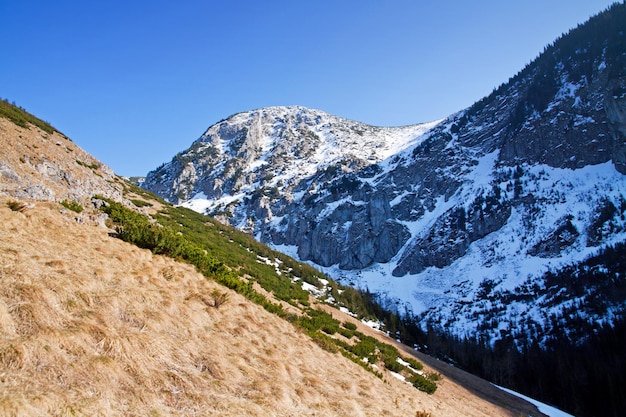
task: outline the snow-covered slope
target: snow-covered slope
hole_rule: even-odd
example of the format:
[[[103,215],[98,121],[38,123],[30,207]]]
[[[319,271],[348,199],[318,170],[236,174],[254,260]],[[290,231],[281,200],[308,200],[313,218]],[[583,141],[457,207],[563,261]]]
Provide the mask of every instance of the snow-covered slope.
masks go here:
[[[471,337],[481,333],[497,338],[504,333],[520,338],[527,336],[542,339],[537,329],[542,329],[542,333],[557,330],[552,328],[554,320],[572,314],[572,308],[586,320],[597,325],[611,321],[618,309],[624,311],[619,303],[603,306],[589,296],[598,296],[592,285],[580,294],[556,294],[565,288],[550,288],[544,273],[580,263],[605,248],[626,240],[624,213],[626,206],[626,179],[609,162],[573,170],[540,165],[524,166],[523,173],[518,179],[508,168],[493,170],[497,155],[493,153],[483,157],[472,173],[477,181],[466,183],[446,201],[443,197],[436,201],[433,210],[412,221],[401,222],[412,233],[404,247],[387,263],[376,263],[360,270],[342,270],[336,264],[322,269],[331,276],[371,291],[387,299],[389,308],[406,309],[461,336]],[[469,236],[481,227],[480,216],[493,216],[495,212],[504,214],[498,222],[499,228],[473,241]],[[521,198],[514,198],[516,183],[524,185]],[[281,250],[296,255],[297,247],[282,245]],[[610,218],[601,223],[602,212],[614,212]],[[499,173],[503,174],[500,180],[493,179]],[[396,299],[403,302],[400,306],[394,305]],[[617,278],[607,274],[606,281]],[[487,183],[484,177],[493,177]],[[408,272],[405,263],[411,263]]]
[[[468,109],[437,122],[397,128],[374,127],[301,107],[275,107],[237,114],[210,127],[191,147],[148,175],[143,186],[170,200],[209,214],[254,234],[258,239],[300,259],[311,262],[339,280],[375,292],[390,308],[420,316],[427,323],[457,334],[494,339],[505,337],[540,340],[553,331],[575,334],[582,323],[593,328],[624,311],[624,296],[602,297],[625,279],[620,267],[602,264],[603,252],[626,243],[626,40],[626,19],[599,16],[560,39],[510,81]],[[576,278],[593,270],[603,272],[593,280]],[[626,7],[618,4],[612,12],[621,17]],[[566,267],[569,278],[556,273]],[[583,263],[596,255],[595,265]],[[567,321],[575,310],[577,322]]]

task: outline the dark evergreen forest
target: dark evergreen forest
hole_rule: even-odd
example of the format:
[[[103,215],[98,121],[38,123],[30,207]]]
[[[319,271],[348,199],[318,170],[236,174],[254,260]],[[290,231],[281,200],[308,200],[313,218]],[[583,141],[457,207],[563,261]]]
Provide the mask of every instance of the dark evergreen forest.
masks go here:
[[[603,309],[611,304],[614,320],[610,323],[596,323],[583,320],[581,314],[555,319],[556,323],[566,323],[559,326],[552,325],[539,329],[540,339],[518,333],[515,337],[508,335],[490,344],[484,337],[460,338],[450,334],[433,324],[423,327],[421,319],[408,312],[393,312],[392,306],[377,302],[375,296],[366,292],[367,310],[373,312],[385,323],[387,330],[408,345],[501,386],[509,388],[578,416],[623,416],[626,409],[626,243],[609,248],[581,264],[545,274],[544,279],[548,286],[566,289],[573,294],[588,293],[588,307]]]

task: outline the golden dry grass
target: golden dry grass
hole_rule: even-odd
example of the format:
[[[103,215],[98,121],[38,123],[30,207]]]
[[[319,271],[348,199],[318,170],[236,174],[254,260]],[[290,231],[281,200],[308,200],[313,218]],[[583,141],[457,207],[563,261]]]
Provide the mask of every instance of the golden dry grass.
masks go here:
[[[37,203],[23,212],[13,211],[0,199],[0,384],[0,415],[15,416],[191,416],[195,415],[254,416],[411,416],[422,409],[436,416],[455,415],[507,415],[503,411],[476,398],[470,398],[474,405],[448,401],[450,388],[459,389],[447,380],[435,395],[429,396],[391,377],[381,380],[340,356],[324,351],[289,323],[272,315],[233,292],[220,308],[209,307],[198,295],[208,296],[215,290],[228,291],[198,274],[192,267],[150,253],[108,236],[106,230],[93,224],[80,224],[52,203]]]

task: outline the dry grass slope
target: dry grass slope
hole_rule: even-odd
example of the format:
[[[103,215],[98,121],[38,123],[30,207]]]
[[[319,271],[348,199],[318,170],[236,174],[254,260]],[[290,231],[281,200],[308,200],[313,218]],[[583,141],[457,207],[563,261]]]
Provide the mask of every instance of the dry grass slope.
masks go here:
[[[189,267],[110,238],[104,229],[78,224],[60,214],[56,205],[38,205],[22,213],[9,209],[5,202],[0,209],[0,323],[0,415],[307,415],[381,415],[390,404],[377,398],[376,391],[399,399],[405,415],[411,411],[411,403],[357,367],[331,357],[308,340],[294,333],[295,328],[235,294],[230,294],[230,301],[218,309],[208,307],[191,294],[209,294],[217,287]]]
[[[38,203],[22,212],[11,210],[3,199],[0,208],[0,415],[31,416],[49,415],[112,416],[244,415],[267,416],[366,416],[393,415],[411,416],[424,409],[436,415],[507,415],[503,411],[474,398],[460,409],[460,404],[447,400],[450,392],[444,383],[441,395],[429,396],[393,378],[382,381],[339,355],[325,352],[289,323],[269,313],[235,293],[229,293],[229,300],[218,309],[207,305],[195,295],[227,290],[207,280],[191,267],[140,249],[108,236],[106,229],[90,224],[80,224],[53,203]],[[465,395],[459,387],[450,387],[459,395]]]
[[[487,416],[514,415],[479,398],[450,380],[443,380],[434,396],[423,393],[385,372],[382,381],[342,356],[324,351],[298,328],[199,274],[193,268],[110,237],[96,213],[88,207],[90,196],[96,193],[121,198],[124,185],[113,173],[62,135],[14,125],[0,117],[0,343],[0,416],[399,416]],[[62,208],[58,202],[64,199],[80,201],[87,209],[79,214]],[[218,308],[210,300],[223,293],[228,299]]]

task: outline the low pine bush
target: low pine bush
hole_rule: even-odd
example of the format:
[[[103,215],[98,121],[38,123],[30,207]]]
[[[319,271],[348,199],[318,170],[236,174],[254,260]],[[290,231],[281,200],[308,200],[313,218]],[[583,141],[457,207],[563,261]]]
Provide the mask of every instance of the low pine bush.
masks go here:
[[[311,336],[313,341],[325,350],[331,353],[336,353],[339,351],[339,347],[334,343],[334,340],[325,334],[315,332]]]
[[[31,124],[36,126],[48,133],[53,133],[55,130],[50,124],[38,118],[27,112],[22,108],[10,103],[6,100],[0,100],[0,116],[8,119],[17,125],[26,128]]]
[[[315,333],[318,330],[330,335],[337,333],[339,330],[339,322],[333,318],[330,314],[320,310],[311,309],[307,309],[306,314],[302,315],[298,321],[298,325],[311,333]]]
[[[405,369],[406,369],[406,367],[398,362],[396,358],[389,357],[385,357],[383,360],[385,368],[389,370],[390,371],[398,373]]]
[[[217,309],[222,305],[228,301],[229,295],[228,293],[224,292],[222,292],[216,289],[210,295],[212,302],[211,301],[211,306]]]
[[[75,201],[72,201],[64,200],[60,202],[61,205],[66,208],[77,213],[81,213],[83,210],[83,206],[79,203]]]
[[[357,325],[355,323],[349,322],[345,322],[341,325],[345,328],[349,330],[354,331],[357,329]]]
[[[413,358],[401,358],[406,362],[408,362],[411,367],[417,371],[419,371],[423,369],[423,364],[415,359]]]
[[[432,394],[437,390],[437,385],[432,381],[428,379],[424,376],[418,374],[414,374],[406,380],[411,383],[415,387],[419,390],[427,393],[428,394]]]
[[[132,199],[131,202],[136,206],[142,208],[140,207],[145,207],[152,206],[152,203],[147,202],[143,200],[136,199]]]

